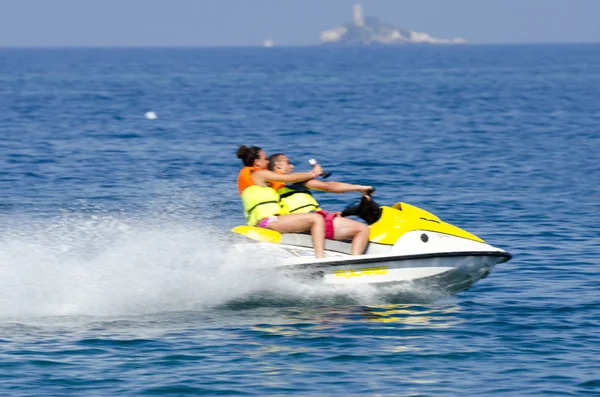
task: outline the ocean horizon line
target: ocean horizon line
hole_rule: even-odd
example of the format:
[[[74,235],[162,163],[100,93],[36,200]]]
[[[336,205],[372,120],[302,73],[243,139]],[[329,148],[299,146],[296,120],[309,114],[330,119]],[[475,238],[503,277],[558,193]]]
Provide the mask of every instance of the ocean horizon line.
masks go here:
[[[0,50],[23,49],[127,49],[238,49],[259,48],[267,50],[286,48],[362,48],[380,49],[383,48],[410,48],[449,47],[454,48],[467,46],[471,47],[498,46],[545,46],[600,45],[600,41],[588,42],[502,42],[476,43],[468,42],[460,45],[446,44],[412,44],[390,45],[344,45],[310,44],[293,44],[275,45],[271,47],[266,47],[260,44],[220,45],[149,45],[80,45],[0,45]]]

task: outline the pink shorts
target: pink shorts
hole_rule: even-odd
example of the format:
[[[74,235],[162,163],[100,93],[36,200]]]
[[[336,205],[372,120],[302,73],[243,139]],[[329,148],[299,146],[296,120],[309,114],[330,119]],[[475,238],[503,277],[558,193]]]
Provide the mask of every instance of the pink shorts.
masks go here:
[[[277,216],[275,215],[273,215],[262,219],[258,222],[256,226],[258,227],[265,228],[269,228],[267,227],[270,222],[276,222],[277,220]]]
[[[322,210],[315,212],[317,213],[324,217],[325,221],[325,238],[328,239],[333,239],[334,235],[334,227],[333,222],[334,218],[338,216],[338,214],[336,213],[329,213],[326,211]]]

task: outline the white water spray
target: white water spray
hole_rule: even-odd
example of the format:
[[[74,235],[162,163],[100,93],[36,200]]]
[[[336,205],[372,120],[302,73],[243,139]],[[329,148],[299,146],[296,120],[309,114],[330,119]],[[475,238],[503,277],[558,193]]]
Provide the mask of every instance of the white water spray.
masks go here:
[[[246,261],[259,260],[243,255],[232,253],[227,242],[213,227],[194,224],[179,219],[143,221],[106,216],[90,216],[74,215],[51,220],[23,222],[13,225],[0,239],[0,317],[70,315],[109,315],[154,313],[162,311],[189,310],[220,304],[266,285],[269,276],[250,278],[238,269],[244,269]]]
[[[0,319],[31,317],[84,315],[99,316],[134,315],[173,311],[198,310],[222,306],[231,307],[288,305],[374,304],[381,303],[381,294],[373,287],[323,286],[317,283],[305,283],[285,277],[275,271],[265,271],[274,260],[259,249],[241,251],[231,244],[229,230],[223,230],[200,219],[191,220],[187,217],[171,215],[156,218],[103,215],[66,214],[55,219],[3,222],[5,229],[0,232]]]

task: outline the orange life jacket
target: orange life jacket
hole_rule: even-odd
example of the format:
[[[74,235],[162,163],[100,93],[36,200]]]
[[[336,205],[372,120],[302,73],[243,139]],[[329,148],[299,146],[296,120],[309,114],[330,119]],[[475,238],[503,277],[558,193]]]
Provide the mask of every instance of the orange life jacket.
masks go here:
[[[272,188],[277,191],[278,190],[286,185],[285,182],[280,182],[273,181],[269,182]]]
[[[252,179],[252,172],[260,169],[256,167],[247,166],[242,168],[239,174],[238,179],[238,191],[241,196],[243,190],[250,186],[255,185],[254,181]]]
[[[256,184],[252,179],[252,173],[260,168],[252,167],[244,167],[240,172],[238,179],[238,188],[244,209],[244,212],[248,225],[255,226],[261,220],[273,215],[278,215],[282,213],[279,203],[279,195],[272,187],[268,186],[263,187]]]

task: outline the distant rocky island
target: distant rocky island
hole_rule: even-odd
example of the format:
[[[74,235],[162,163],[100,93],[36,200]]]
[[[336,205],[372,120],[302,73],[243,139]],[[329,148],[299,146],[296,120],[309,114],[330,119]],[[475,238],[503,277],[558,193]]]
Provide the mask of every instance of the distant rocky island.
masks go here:
[[[321,43],[327,45],[350,45],[354,46],[377,45],[427,44],[463,44],[467,42],[462,38],[446,39],[434,38],[425,33],[417,32],[401,28],[385,23],[374,17],[363,17],[362,7],[360,4],[356,4],[353,9],[353,22],[344,24],[331,30],[326,30],[321,33]]]

